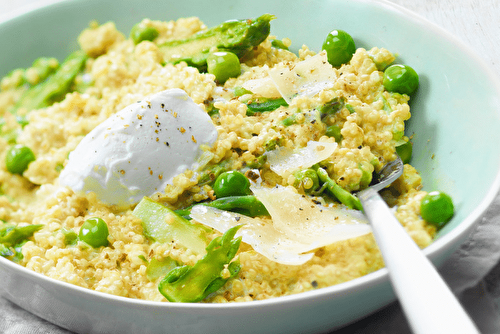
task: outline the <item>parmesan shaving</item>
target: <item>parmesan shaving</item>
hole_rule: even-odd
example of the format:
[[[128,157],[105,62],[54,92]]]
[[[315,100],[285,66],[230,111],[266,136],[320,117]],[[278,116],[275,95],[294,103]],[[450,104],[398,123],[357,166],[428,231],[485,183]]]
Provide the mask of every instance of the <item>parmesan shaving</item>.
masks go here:
[[[242,87],[256,95],[267,98],[277,98],[281,97],[281,95],[273,81],[270,77],[264,77],[264,78],[249,80],[243,83]]]
[[[283,147],[267,152],[267,160],[270,164],[270,169],[282,177],[297,170],[310,167],[313,165],[330,157],[338,146],[337,143],[309,141],[306,147],[297,150],[293,150],[289,148]]]
[[[284,187],[270,188],[252,186],[252,190],[257,198],[265,205],[271,216],[272,221],[256,218],[252,218],[239,214],[220,210],[202,205],[193,206],[190,216],[198,222],[218,230],[222,233],[234,226],[243,224],[237,235],[242,237],[242,241],[252,246],[254,250],[271,260],[282,264],[293,265],[299,265],[309,261],[315,253],[307,253],[319,248],[340,241],[364,235],[371,232],[371,228],[366,222],[365,217],[358,211],[345,208],[341,206],[329,207],[318,205],[300,195],[291,188]]]
[[[233,226],[240,225],[244,226],[237,232],[236,237],[242,236],[242,241],[252,246],[254,250],[271,260],[282,264],[293,265],[300,265],[310,260],[314,254],[300,254],[309,251],[308,245],[292,239],[281,233],[274,228],[272,222],[268,222],[255,218],[251,218],[243,215],[214,208],[202,205],[193,206],[190,216],[195,220],[205,225],[213,228],[223,233]]]
[[[326,51],[322,51],[316,55],[306,59],[296,64],[291,68],[288,67],[284,68],[277,67],[270,70],[269,75],[284,99],[290,104],[295,96],[299,95],[311,97],[324,90],[333,87],[335,81],[338,77],[337,70],[330,65],[327,58]]]

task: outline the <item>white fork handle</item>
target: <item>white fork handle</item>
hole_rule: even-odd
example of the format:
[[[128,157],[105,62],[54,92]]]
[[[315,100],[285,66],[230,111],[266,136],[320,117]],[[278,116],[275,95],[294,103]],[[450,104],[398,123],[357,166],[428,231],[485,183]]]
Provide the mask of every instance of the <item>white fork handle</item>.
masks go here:
[[[383,257],[394,289],[414,334],[425,334],[460,333],[464,334],[479,333],[477,328],[454,295],[438,273],[432,264],[409,236],[375,189],[368,188],[358,194],[366,214],[372,226],[374,235]]]

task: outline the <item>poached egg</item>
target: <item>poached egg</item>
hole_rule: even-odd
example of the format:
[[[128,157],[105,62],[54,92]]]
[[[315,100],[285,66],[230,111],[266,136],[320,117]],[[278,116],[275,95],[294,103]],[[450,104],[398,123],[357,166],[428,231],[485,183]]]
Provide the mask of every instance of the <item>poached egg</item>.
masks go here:
[[[76,192],[95,192],[98,199],[110,205],[125,206],[135,204],[145,196],[164,191],[167,184],[171,183],[174,177],[188,169],[195,170],[199,167],[198,161],[202,153],[201,145],[211,145],[217,140],[217,131],[208,114],[201,108],[182,89],[169,89],[150,96],[141,101],[128,106],[110,117],[85,136],[74,151],[70,153],[68,162],[60,175],[60,184],[71,188]]]

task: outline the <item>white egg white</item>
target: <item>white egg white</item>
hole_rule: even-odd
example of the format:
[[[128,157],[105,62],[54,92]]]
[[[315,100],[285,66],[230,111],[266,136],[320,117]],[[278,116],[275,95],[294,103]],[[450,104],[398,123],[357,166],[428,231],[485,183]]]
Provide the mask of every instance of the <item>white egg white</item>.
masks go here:
[[[148,97],[121,110],[92,130],[69,155],[69,160],[60,176],[60,183],[71,188],[75,191],[95,192],[99,200],[111,205],[126,206],[138,202],[142,197],[163,191],[176,175],[188,169],[196,169],[198,160],[202,152],[200,148],[203,145],[212,145],[217,138],[217,131],[208,114],[203,110],[181,89],[169,89]]]

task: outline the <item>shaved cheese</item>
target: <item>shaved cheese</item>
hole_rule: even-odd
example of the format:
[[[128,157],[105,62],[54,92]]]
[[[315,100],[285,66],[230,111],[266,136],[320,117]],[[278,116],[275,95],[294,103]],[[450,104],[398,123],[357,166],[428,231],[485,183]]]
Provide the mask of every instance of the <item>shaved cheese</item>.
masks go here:
[[[309,198],[297,193],[294,188],[280,186],[272,188],[267,188],[260,186],[251,186],[251,189],[254,194],[265,206],[272,218],[274,227],[288,236],[301,240],[310,244],[313,249],[339,241],[359,236],[370,232],[371,230],[364,215],[360,211],[349,209],[339,205],[335,206],[327,207],[313,203]]]
[[[300,95],[311,97],[325,89],[332,88],[337,77],[337,70],[330,65],[327,58],[326,52],[322,51],[316,55],[309,58],[298,63],[292,68],[283,68],[275,67],[269,71],[269,75],[284,99],[290,104],[292,100],[295,96]]]
[[[277,98],[282,97],[276,86],[270,77],[264,77],[264,78],[249,80],[243,83],[242,87],[256,95],[267,98]]]
[[[293,150],[289,148],[283,147],[267,152],[267,160],[270,164],[270,169],[282,177],[297,170],[310,167],[313,165],[330,157],[338,146],[337,143],[309,141],[306,147],[297,150]]]
[[[222,233],[234,226],[243,224],[237,235],[242,237],[242,241],[252,246],[254,250],[271,260],[280,263],[290,265],[299,265],[308,261],[313,257],[313,253],[308,253],[318,248],[339,241],[360,236],[368,233],[372,230],[366,223],[366,219],[360,212],[342,207],[327,207],[315,204],[309,199],[303,197],[292,189],[279,186],[275,188],[268,188],[252,186],[252,190],[257,198],[265,205],[271,215],[272,221],[249,217],[239,214],[220,210],[202,205],[193,206],[190,216],[200,223],[216,229]]]
[[[271,222],[266,222],[260,219],[252,218],[239,214],[221,210],[203,205],[193,206],[190,216],[195,220],[205,225],[213,228],[223,233],[233,226],[242,225],[244,226],[237,232],[236,237],[242,236],[242,241],[252,246],[254,250],[271,260],[279,263],[291,265],[297,265],[302,264],[308,261],[313,257],[313,253],[307,254],[300,254],[310,250],[307,245],[297,240],[293,240],[276,230]]]

